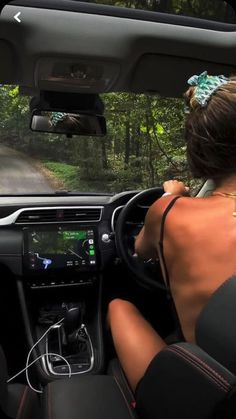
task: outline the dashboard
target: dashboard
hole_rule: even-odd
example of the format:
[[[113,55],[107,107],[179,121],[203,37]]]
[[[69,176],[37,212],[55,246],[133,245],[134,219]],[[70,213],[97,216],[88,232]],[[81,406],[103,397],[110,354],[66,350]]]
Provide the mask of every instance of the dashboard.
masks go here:
[[[35,288],[71,285],[77,283],[92,283],[98,273],[104,270],[109,263],[113,263],[118,257],[114,238],[117,219],[122,209],[126,204],[139,191],[130,191],[111,196],[104,195],[48,196],[0,197],[0,264],[4,265],[15,275],[28,282],[31,288]],[[151,202],[143,202],[134,210],[127,221],[127,231],[131,238],[139,231],[143,224],[143,220]]]

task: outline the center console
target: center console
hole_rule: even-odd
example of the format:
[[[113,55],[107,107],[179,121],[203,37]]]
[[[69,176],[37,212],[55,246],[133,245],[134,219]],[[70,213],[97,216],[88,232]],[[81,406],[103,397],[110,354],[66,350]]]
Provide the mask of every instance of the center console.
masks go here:
[[[43,358],[44,369],[50,374],[55,375],[68,376],[69,372],[72,375],[89,372],[94,368],[94,351],[91,337],[85,322],[85,304],[81,302],[80,304],[62,304],[58,311],[61,320],[53,324],[46,337],[45,350],[45,355]],[[41,312],[41,318],[44,316]]]
[[[103,367],[103,347],[101,313],[101,299],[102,277],[100,273],[101,262],[98,243],[98,233],[96,225],[66,224],[31,225],[23,227],[23,280],[18,281],[18,289],[29,343],[31,347],[48,330],[44,338],[35,348],[34,357],[43,355],[38,371],[42,382],[53,380],[57,378],[68,376],[69,370],[72,375],[92,372],[99,373]]]

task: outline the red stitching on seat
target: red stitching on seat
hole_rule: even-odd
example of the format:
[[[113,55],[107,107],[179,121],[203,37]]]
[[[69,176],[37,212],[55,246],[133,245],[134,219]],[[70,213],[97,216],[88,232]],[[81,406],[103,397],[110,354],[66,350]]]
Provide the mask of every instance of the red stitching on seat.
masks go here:
[[[222,380],[222,381],[227,387],[232,388],[231,384],[223,378],[223,377],[207,364],[195,355],[190,352],[186,349],[181,347],[182,346],[176,345],[174,346],[178,348],[181,350],[186,353],[193,358],[194,358],[201,364],[215,375],[220,379]]]
[[[125,375],[122,367],[119,362],[118,366],[117,364],[113,364],[114,376],[116,376],[118,381],[118,377],[119,373],[122,375],[123,383],[124,383],[127,390],[132,401],[134,399],[134,395],[131,390],[127,382],[127,379]],[[117,370],[117,377],[115,373],[116,372],[116,368]]]
[[[232,387],[231,384],[224,380],[215,370],[210,367],[200,359],[196,356],[193,355],[191,359],[192,352],[184,351],[184,350],[181,352],[182,347],[177,347],[179,348],[174,348],[177,354],[178,353],[180,356],[180,352],[184,357],[189,357],[195,365],[199,365],[199,367],[207,373],[209,377],[210,377],[220,384],[223,388],[227,391],[231,390]]]
[[[127,391],[128,389],[129,394],[131,397],[131,399],[134,399],[134,395],[131,390],[127,382],[127,379],[122,368],[123,367],[119,367],[121,368],[120,372],[121,370],[121,374],[123,377],[123,383],[125,384]]]
[[[131,405],[133,409],[136,409],[136,401],[132,401],[134,402],[131,402]]]
[[[174,349],[176,348],[167,347],[169,348],[165,349],[173,352],[184,359],[184,360],[188,362],[196,368],[202,373],[207,376],[207,378],[212,380],[219,388],[225,392],[229,391],[223,386],[223,384],[218,381],[217,382],[217,378],[207,373],[209,372],[205,370],[201,367],[195,363],[194,362],[193,360],[186,358],[185,354],[179,352]]]
[[[23,409],[26,399],[28,391],[28,387],[25,387],[22,394],[19,405],[17,413],[16,419],[20,419],[21,415],[22,415]]]
[[[128,408],[129,413],[132,419],[134,418],[134,416],[129,404],[125,397],[124,393],[120,385],[115,376],[114,377],[114,378],[122,395]]]

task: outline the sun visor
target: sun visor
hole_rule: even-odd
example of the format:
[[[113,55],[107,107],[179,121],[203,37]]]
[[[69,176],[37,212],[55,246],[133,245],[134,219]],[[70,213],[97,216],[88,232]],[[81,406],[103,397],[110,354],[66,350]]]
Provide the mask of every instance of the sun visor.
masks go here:
[[[151,93],[169,97],[181,97],[186,89],[188,78],[194,74],[198,74],[206,70],[207,70],[209,74],[222,74],[228,76],[236,73],[236,69],[232,66],[187,58],[176,57],[165,55],[151,54],[147,54],[142,56],[136,66],[132,79],[130,89],[135,92],[140,93]]]

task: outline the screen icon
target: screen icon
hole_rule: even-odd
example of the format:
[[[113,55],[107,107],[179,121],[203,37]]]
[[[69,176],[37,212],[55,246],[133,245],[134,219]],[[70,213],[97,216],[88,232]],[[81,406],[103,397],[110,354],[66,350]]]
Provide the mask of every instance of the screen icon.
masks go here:
[[[21,12],[18,12],[18,13],[14,15],[14,19],[19,23],[21,23],[21,19],[19,17],[21,14]]]

